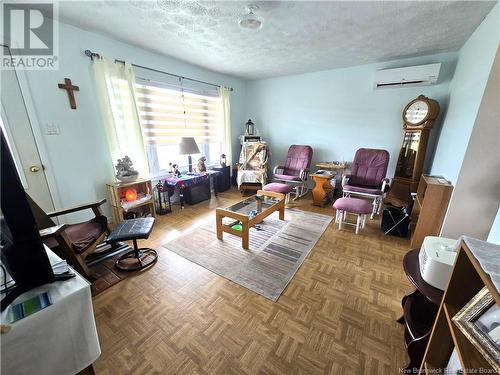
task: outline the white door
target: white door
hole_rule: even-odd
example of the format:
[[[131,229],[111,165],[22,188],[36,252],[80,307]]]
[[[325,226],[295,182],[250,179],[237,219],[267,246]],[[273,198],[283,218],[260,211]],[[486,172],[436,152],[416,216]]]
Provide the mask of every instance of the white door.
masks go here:
[[[21,180],[26,191],[39,206],[46,212],[54,211],[54,205],[50,193],[46,177],[29,118],[23,97],[18,78],[14,70],[0,70],[0,91],[1,113],[0,124],[5,134],[18,169]]]

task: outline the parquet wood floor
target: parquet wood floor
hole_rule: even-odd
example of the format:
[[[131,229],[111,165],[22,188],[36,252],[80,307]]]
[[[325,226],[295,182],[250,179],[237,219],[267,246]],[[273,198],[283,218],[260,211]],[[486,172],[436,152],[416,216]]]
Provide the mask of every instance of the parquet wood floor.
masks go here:
[[[98,375],[133,374],[397,374],[407,360],[403,339],[403,328],[395,321],[401,314],[401,297],[411,289],[402,269],[402,259],[409,247],[409,241],[385,236],[379,231],[379,220],[368,220],[367,228],[357,236],[350,227],[340,232],[332,223],[305,261],[278,301],[274,303],[164,249],[162,245],[214,215],[215,207],[228,205],[242,198],[235,189],[210,200],[182,210],[177,206],[172,214],[159,216],[149,240],[140,243],[156,248],[159,253],[159,262],[146,272],[124,280],[94,298],[94,307],[102,354],[93,366]],[[310,197],[305,197],[290,206],[333,215],[331,206],[320,208],[312,206]]]

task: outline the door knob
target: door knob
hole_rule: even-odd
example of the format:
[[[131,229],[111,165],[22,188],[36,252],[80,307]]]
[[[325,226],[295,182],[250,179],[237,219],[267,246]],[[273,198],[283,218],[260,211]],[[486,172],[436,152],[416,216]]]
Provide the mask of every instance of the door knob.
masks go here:
[[[40,167],[38,166],[31,166],[30,169],[30,171],[34,173],[40,171]]]

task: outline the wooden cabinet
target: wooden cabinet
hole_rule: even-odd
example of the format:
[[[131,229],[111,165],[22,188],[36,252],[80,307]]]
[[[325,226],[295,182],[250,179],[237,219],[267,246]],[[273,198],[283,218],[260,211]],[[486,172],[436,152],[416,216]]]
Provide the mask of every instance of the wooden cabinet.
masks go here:
[[[484,307],[474,301],[479,292],[484,289],[492,300],[492,305],[500,306],[500,294],[490,275],[493,271],[496,278],[499,274],[490,267],[487,273],[480,264],[491,265],[500,265],[500,246],[466,237],[462,237],[459,249],[447,288],[446,288],[421,366],[421,370],[428,374],[444,374],[451,355],[455,348],[461,368],[465,373],[484,374],[496,374],[500,369],[500,363],[490,356],[488,350],[468,333],[464,334],[455,320],[465,310],[471,311],[475,322],[484,312]]]
[[[130,213],[128,218],[139,217],[146,217],[150,216],[155,217],[155,208],[152,184],[151,180],[147,179],[140,179],[128,183],[118,182],[108,183],[107,186],[108,195],[112,210],[114,226],[127,218],[127,214]]]
[[[410,221],[411,239],[411,248],[420,248],[424,238],[427,236],[438,236],[445,216],[453,189],[452,185],[442,177],[430,176],[422,175],[418,186]]]

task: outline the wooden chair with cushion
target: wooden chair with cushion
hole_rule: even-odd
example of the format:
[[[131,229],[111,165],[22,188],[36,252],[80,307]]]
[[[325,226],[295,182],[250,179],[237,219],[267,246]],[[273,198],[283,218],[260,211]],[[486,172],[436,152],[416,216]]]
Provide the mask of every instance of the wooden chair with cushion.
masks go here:
[[[99,207],[106,202],[106,198],[99,201],[53,212],[46,213],[28,196],[34,216],[43,241],[48,247],[60,253],[84,276],[88,279],[91,279],[90,272],[86,264],[85,259],[89,254],[95,252],[97,245],[103,242],[110,231],[107,221],[107,217],[102,214]],[[80,211],[90,209],[94,212],[95,217],[88,221],[74,224],[67,224],[57,225],[51,218]]]

